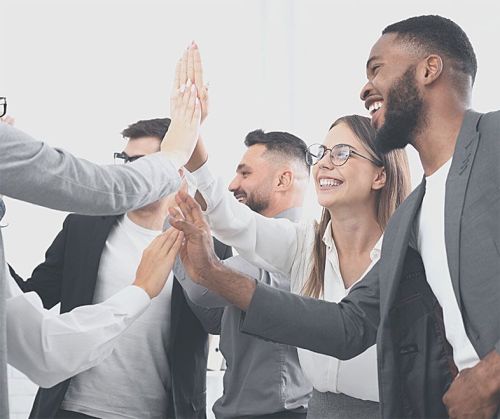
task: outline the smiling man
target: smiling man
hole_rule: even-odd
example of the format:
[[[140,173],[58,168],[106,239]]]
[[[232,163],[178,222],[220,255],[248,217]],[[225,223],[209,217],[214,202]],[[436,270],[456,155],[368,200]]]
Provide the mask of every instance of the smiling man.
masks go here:
[[[203,220],[194,201],[184,193],[177,197],[188,215],[187,221],[177,220],[173,225],[186,232],[187,268],[199,283],[216,291],[246,312],[241,328],[244,332],[348,360],[377,342],[381,408],[383,417],[497,417],[500,398],[500,250],[500,188],[500,140],[500,112],[480,114],[470,110],[470,102],[477,66],[473,48],[463,30],[451,20],[438,16],[418,16],[388,26],[372,49],[367,64],[368,81],[361,91],[361,98],[372,115],[379,149],[384,152],[410,144],[418,151],[425,174],[423,182],[395,212],[386,229],[381,259],[344,300],[337,304],[292,295],[251,280],[221,265],[211,253]],[[225,208],[219,205],[208,180],[206,190],[199,190],[209,205],[211,227],[220,239],[238,250],[237,231],[228,229],[222,222]],[[266,262],[266,254],[259,254],[251,260]],[[245,228],[245,220],[240,220],[238,228]]]

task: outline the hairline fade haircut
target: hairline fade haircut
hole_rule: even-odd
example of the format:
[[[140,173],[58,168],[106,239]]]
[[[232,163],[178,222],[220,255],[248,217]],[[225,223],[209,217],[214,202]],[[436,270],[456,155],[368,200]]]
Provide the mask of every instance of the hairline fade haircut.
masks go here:
[[[396,34],[398,40],[406,43],[419,53],[431,54],[435,54],[443,56],[451,62],[451,67],[458,72],[470,76],[472,80],[472,86],[474,83],[477,71],[477,59],[472,45],[466,34],[461,27],[451,20],[437,15],[424,15],[409,18],[392,24],[388,26],[382,31],[382,35],[389,34]]]
[[[294,160],[309,175],[310,169],[306,162],[306,157],[307,145],[303,140],[292,134],[280,131],[265,132],[261,129],[258,129],[251,132],[246,135],[244,143],[247,148],[258,144],[264,145],[266,149],[264,154],[271,153],[272,155],[281,157],[285,161]]]
[[[132,140],[144,137],[153,137],[158,138],[162,141],[168,129],[171,122],[170,118],[156,118],[154,119],[144,120],[140,120],[130,125],[121,132],[121,135],[128,140]]]

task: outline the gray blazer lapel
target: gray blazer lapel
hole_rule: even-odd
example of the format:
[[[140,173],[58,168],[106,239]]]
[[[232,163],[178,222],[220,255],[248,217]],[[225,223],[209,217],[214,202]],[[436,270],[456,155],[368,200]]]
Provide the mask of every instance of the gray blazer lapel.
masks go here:
[[[425,177],[420,185],[413,191],[393,215],[385,232],[384,237],[382,251],[382,257],[380,263],[380,288],[381,316],[390,308],[390,303],[394,297],[394,294],[397,288],[394,284],[399,278],[409,243],[415,220],[416,215],[421,205],[425,191]]]
[[[461,308],[461,301],[459,287],[459,256],[460,234],[461,219],[468,182],[479,139],[479,135],[477,127],[481,114],[471,111],[467,111],[465,115],[457,141],[452,162],[446,183],[445,206],[445,239],[448,263],[452,283],[457,301]]]

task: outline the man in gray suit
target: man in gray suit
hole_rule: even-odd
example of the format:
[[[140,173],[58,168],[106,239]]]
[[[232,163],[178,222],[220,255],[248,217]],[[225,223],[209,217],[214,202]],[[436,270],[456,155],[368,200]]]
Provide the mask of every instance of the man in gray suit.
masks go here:
[[[382,152],[412,144],[419,153],[425,175],[422,182],[394,214],[387,227],[380,261],[341,303],[336,304],[290,294],[264,285],[236,273],[219,263],[209,249],[208,236],[199,206],[183,192],[177,198],[187,217],[172,224],[186,233],[187,268],[193,279],[222,295],[246,312],[241,328],[244,332],[348,360],[377,342],[381,408],[383,417],[463,417],[488,418],[497,415],[500,398],[500,226],[500,112],[480,114],[470,110],[470,101],[477,65],[473,49],[465,33],[453,21],[437,16],[419,16],[388,26],[372,49],[367,64],[367,82],[360,94],[378,132],[377,143]],[[235,233],[223,225],[211,225],[215,235],[230,246]],[[208,189],[200,191],[214,207],[210,212],[221,210]],[[254,260],[267,255],[244,255]]]
[[[118,166],[99,166],[84,160],[80,160],[65,151],[52,148],[43,142],[34,139],[5,123],[0,123],[0,194],[50,208],[92,215],[119,214],[135,208],[141,207],[164,196],[179,185],[178,169],[186,163],[195,145],[200,125],[200,105],[196,98],[196,89],[192,87],[179,95],[190,100],[179,101],[173,113],[172,125],[163,142],[161,152],[150,155],[130,165]],[[7,325],[6,300],[12,295],[7,287],[7,273],[2,240],[0,234],[0,418],[9,418],[7,374],[7,350],[6,331]],[[24,353],[30,350],[22,333],[17,333],[18,342],[9,342],[9,347],[16,348],[16,360],[22,360]],[[23,317],[9,316],[8,326],[23,328]],[[6,107],[4,98],[0,103],[3,112]]]

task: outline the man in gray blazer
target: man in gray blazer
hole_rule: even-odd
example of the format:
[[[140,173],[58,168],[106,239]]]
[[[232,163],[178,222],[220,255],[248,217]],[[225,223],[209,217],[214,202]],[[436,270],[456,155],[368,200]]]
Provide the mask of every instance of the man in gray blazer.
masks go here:
[[[177,197],[188,220],[173,221],[173,225],[186,233],[187,269],[196,281],[222,295],[246,312],[241,328],[244,332],[348,360],[377,342],[381,408],[383,417],[497,417],[500,398],[500,129],[500,111],[481,115],[470,110],[470,99],[477,66],[475,54],[466,34],[453,21],[437,16],[419,16],[388,26],[372,49],[367,64],[367,82],[360,95],[372,117],[372,123],[378,132],[377,143],[382,152],[412,144],[419,153],[425,174],[422,183],[397,210],[387,226],[380,261],[341,303],[336,304],[289,294],[237,274],[218,262],[209,249],[208,235],[199,208],[191,198],[182,192]],[[219,225],[211,225],[215,235],[230,246],[232,232]]]
[[[0,122],[0,194],[50,208],[92,215],[119,214],[135,208],[141,207],[164,196],[179,184],[178,169],[186,163],[196,143],[200,122],[199,105],[184,108],[176,108],[171,127],[162,143],[162,151],[146,157],[130,165],[116,166],[100,166],[84,160],[80,160],[65,151],[52,148],[46,144],[31,137],[5,123]],[[9,418],[7,375],[6,308],[6,278],[5,262],[2,239],[0,234],[0,418]],[[14,319],[22,328],[22,319]],[[193,94],[192,106],[196,93],[194,89]],[[21,340],[19,350],[23,349]]]

